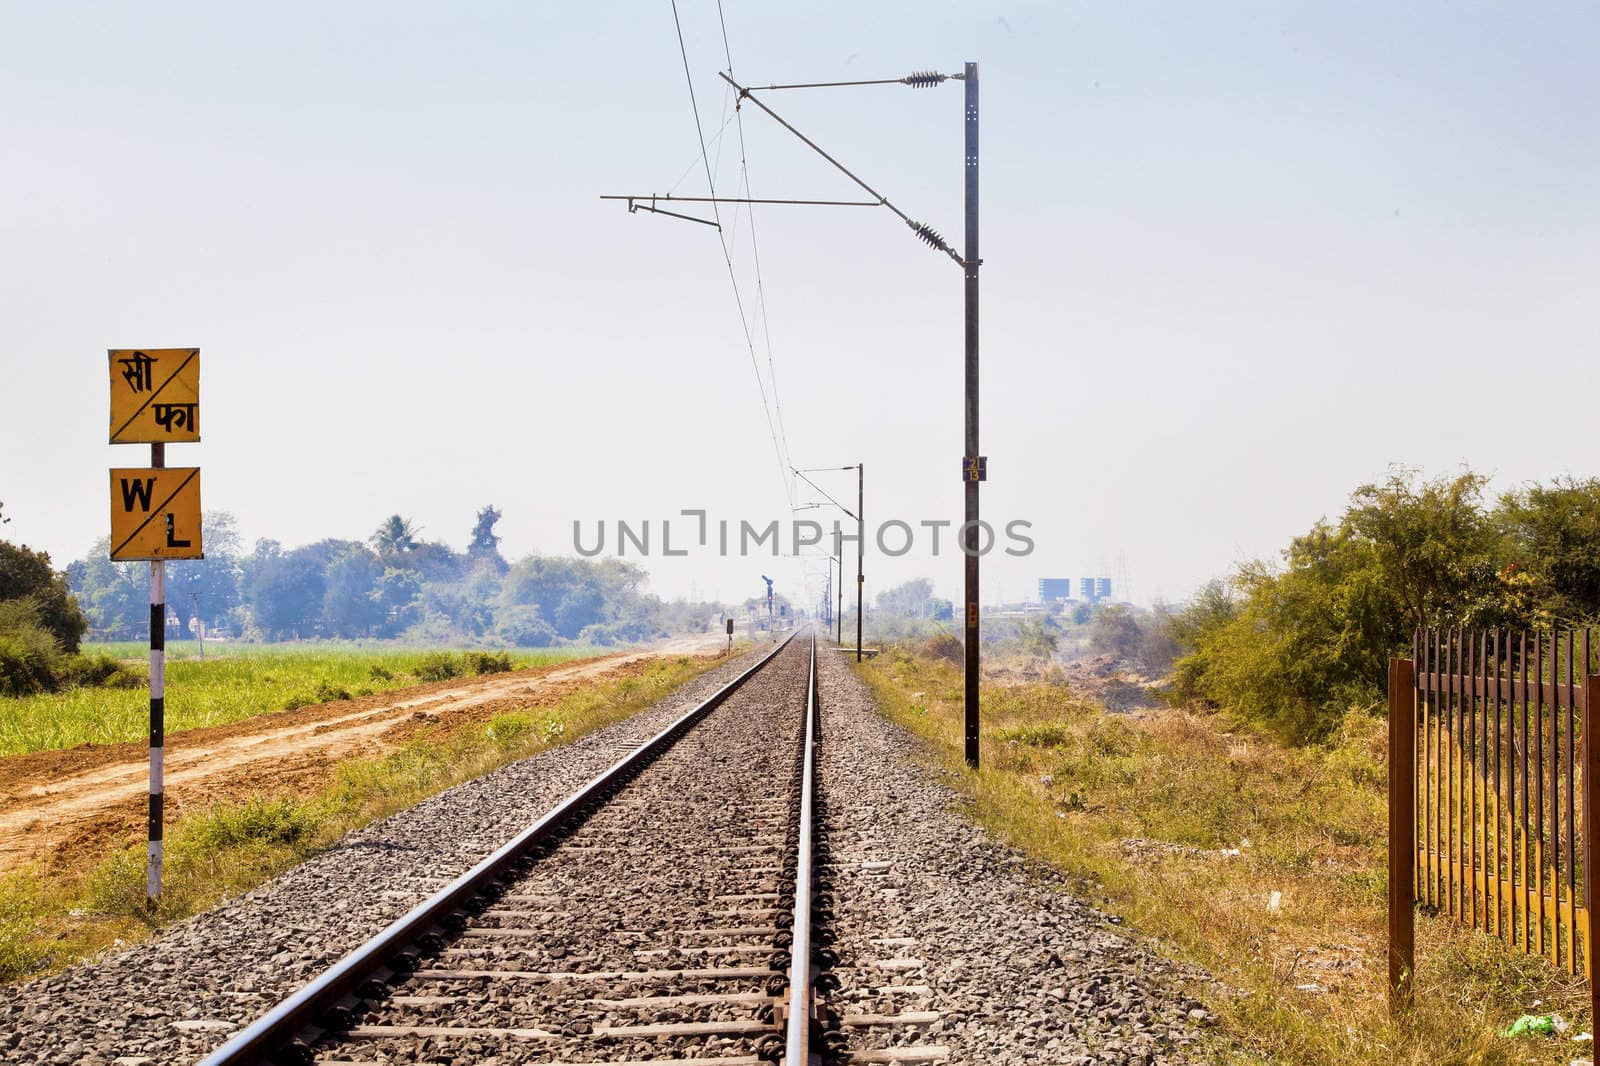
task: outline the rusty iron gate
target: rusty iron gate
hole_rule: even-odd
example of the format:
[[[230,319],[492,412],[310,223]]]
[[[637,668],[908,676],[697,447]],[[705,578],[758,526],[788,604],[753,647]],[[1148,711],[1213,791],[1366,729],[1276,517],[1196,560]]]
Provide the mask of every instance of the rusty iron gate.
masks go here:
[[[1580,963],[1590,980],[1591,1008],[1600,1008],[1590,963],[1590,944],[1600,943],[1600,909],[1590,907],[1588,886],[1600,882],[1589,844],[1596,821],[1594,782],[1600,779],[1600,745],[1589,745],[1600,711],[1600,674],[1591,673],[1589,632],[1419,629],[1414,635],[1412,659],[1392,658],[1389,671],[1389,974],[1391,1002],[1397,1010],[1410,1005],[1414,968],[1414,908],[1418,903],[1576,975]]]

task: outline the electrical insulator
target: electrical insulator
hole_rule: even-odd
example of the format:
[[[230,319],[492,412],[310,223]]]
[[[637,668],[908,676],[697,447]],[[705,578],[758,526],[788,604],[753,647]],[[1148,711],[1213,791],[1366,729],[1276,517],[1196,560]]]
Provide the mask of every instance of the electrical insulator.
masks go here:
[[[900,80],[902,83],[912,87],[930,87],[935,86],[947,80],[947,76],[933,71],[926,71],[922,72],[916,72]]]
[[[949,252],[950,248],[943,238],[928,225],[923,223],[912,222],[908,223],[918,237],[934,248],[943,251]]]

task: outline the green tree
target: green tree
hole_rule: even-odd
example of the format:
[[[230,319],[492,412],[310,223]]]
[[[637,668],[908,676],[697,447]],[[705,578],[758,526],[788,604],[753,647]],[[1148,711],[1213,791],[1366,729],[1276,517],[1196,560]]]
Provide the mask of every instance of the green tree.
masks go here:
[[[420,614],[419,599],[423,583],[414,571],[390,567],[385,569],[378,579],[374,592],[375,599],[382,609],[383,617],[379,632],[380,636],[395,636],[416,622]]]
[[[502,512],[490,504],[477,511],[475,523],[472,529],[467,553],[470,558],[477,562],[489,564],[498,572],[503,574],[507,569],[507,565],[498,548],[502,538],[495,534],[494,528],[502,516]]]
[[[878,593],[875,599],[876,608],[884,614],[915,618],[922,618],[929,615],[933,589],[932,582],[924,578],[916,578]]]
[[[330,561],[324,574],[321,619],[323,630],[332,635],[347,637],[361,637],[369,635],[385,621],[388,612],[377,596],[377,583],[384,569],[378,557],[363,545],[352,544]]]
[[[416,535],[418,531],[412,521],[397,514],[387,517],[369,540],[379,555],[387,560],[404,554],[414,549],[417,545]]]
[[[1416,625],[1476,625],[1497,619],[1504,611],[1495,565],[1500,541],[1480,499],[1484,478],[1468,472],[1453,478],[1418,481],[1414,472],[1397,469],[1386,481],[1357,488],[1339,522],[1319,521],[1284,552],[1282,566],[1255,561],[1241,566],[1231,580],[1231,594],[1210,587],[1174,617],[1174,631],[1188,652],[1178,664],[1179,692],[1212,702],[1295,741],[1315,740],[1336,724],[1351,706],[1376,707],[1381,700],[1388,657],[1407,648]]]
[[[1498,577],[1506,622],[1521,626],[1572,626],[1586,624],[1600,615],[1600,479],[1578,480],[1560,477],[1548,485],[1535,484],[1503,495],[1492,517],[1501,539],[1504,565]]]
[[[1034,618],[1024,619],[1017,624],[1015,637],[1018,648],[1024,655],[1035,658],[1052,659],[1058,647],[1059,637],[1055,623],[1047,615]]]
[[[1396,468],[1385,482],[1358,487],[1338,529],[1356,538],[1369,549],[1385,590],[1396,599],[1404,613],[1403,628],[1437,624],[1467,624],[1481,620],[1487,604],[1483,597],[1493,586],[1497,540],[1495,529],[1482,506],[1481,493],[1487,479],[1469,471],[1458,476],[1415,483],[1416,471]]]
[[[500,639],[516,647],[546,647],[555,644],[559,638],[554,628],[543,619],[537,605],[519,605],[502,606],[495,614],[495,632]]]
[[[268,557],[257,564],[253,571],[248,600],[253,622],[269,639],[304,638],[317,634],[325,591],[324,570],[328,561],[310,547]]]
[[[226,512],[207,512],[203,517],[202,530],[205,559],[170,562],[166,569],[166,596],[170,613],[178,617],[180,632],[187,632],[197,609],[211,631],[221,628],[239,600],[240,567],[239,560],[240,539],[234,516]]]
[[[1110,655],[1118,659],[1131,660],[1137,656],[1143,633],[1131,607],[1124,604],[1112,604],[1095,610],[1089,624],[1089,647],[1094,654]]]
[[[149,620],[149,591],[147,575],[137,563],[114,563],[109,559],[110,537],[103,537],[95,543],[85,557],[69,565],[67,572],[69,582],[94,634],[101,639],[136,639],[147,635]]]
[[[67,652],[76,653],[88,624],[69,586],[65,575],[55,570],[47,553],[0,540],[0,601],[26,600],[32,604],[38,624]]]

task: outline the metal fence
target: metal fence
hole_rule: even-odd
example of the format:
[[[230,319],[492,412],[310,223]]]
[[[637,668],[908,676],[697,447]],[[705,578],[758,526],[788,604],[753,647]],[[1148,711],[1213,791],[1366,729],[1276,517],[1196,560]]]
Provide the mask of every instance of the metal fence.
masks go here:
[[[1576,974],[1581,963],[1593,989],[1589,946],[1596,937],[1586,886],[1600,883],[1589,848],[1600,745],[1591,753],[1587,741],[1600,708],[1600,674],[1591,673],[1590,633],[1428,629],[1415,632],[1412,659],[1391,659],[1389,680],[1390,792],[1389,906],[1391,995],[1397,1007],[1409,1004],[1414,960],[1413,906],[1421,904]]]

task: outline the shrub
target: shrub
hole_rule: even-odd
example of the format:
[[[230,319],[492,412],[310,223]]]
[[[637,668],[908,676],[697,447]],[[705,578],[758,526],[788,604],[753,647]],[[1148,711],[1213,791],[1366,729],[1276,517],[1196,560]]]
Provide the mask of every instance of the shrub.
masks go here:
[[[1024,744],[1040,747],[1061,747],[1067,745],[1074,736],[1066,722],[1044,722],[1004,730],[999,735],[999,739],[1006,742],[1013,741]]]
[[[320,703],[352,699],[349,691],[341,687],[334,686],[324,680],[319,682],[314,694],[315,701]]]
[[[33,611],[20,609],[13,604],[29,607],[25,601],[13,601],[3,606],[12,608],[0,614],[0,695],[20,696],[55,690],[60,685],[59,675],[64,665],[65,658],[54,636],[42,626],[27,617]]]
[[[465,671],[475,675],[480,675],[507,672],[514,668],[509,654],[503,651],[497,652],[474,651],[465,653],[463,657]]]
[[[316,829],[316,818],[305,806],[287,797],[262,798],[252,797],[241,804],[219,808],[183,822],[185,842],[203,851],[215,851],[250,844],[291,845],[308,838]]]
[[[496,613],[495,636],[514,647],[549,647],[559,643],[560,637],[555,628],[545,619],[537,606],[530,604],[516,604],[499,608]]]
[[[124,688],[137,687],[144,683],[144,678],[128,670],[116,660],[104,654],[68,656],[64,661],[58,677],[62,685],[85,687]]]
[[[462,672],[462,663],[458,657],[447,652],[433,652],[420,657],[414,673],[419,680],[427,682],[447,680],[459,676]]]
[[[85,656],[65,653],[55,635],[40,622],[40,609],[29,599],[0,601],[0,695],[19,696],[53,691],[70,686],[128,687],[139,683],[141,679],[124,669],[116,660],[104,655]]]
[[[943,633],[928,639],[921,648],[921,654],[929,658],[955,664],[963,664],[965,652],[963,640],[954,634]]]
[[[368,669],[369,677],[374,680],[383,681],[392,681],[394,678],[394,674],[381,664],[374,664]]]

